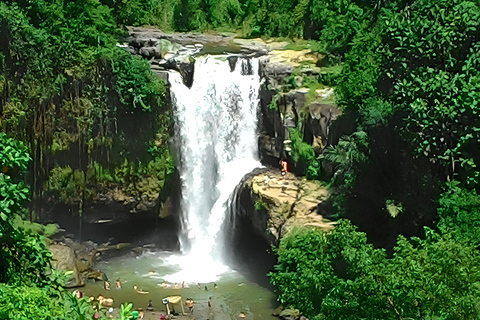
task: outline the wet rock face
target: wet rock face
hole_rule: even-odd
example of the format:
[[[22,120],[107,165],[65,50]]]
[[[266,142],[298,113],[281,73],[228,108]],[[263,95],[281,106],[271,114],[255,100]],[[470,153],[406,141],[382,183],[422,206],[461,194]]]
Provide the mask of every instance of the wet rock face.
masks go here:
[[[279,159],[283,157],[284,151],[283,143],[285,136],[285,132],[281,115],[280,110],[273,110],[268,107],[272,99],[272,92],[267,89],[263,83],[260,89],[260,98],[259,137],[259,152],[262,163],[274,166],[278,164]]]
[[[290,65],[279,63],[274,62],[270,62],[270,57],[267,56],[260,59],[260,73],[263,78],[266,79],[268,89],[273,90],[280,90],[285,82],[286,78],[292,74],[294,67]]]
[[[342,113],[334,105],[311,102],[312,98],[311,88],[302,87],[303,76],[318,76],[320,68],[312,67],[301,69],[301,75],[292,76],[294,70],[291,53],[283,53],[278,50],[273,50],[277,53],[260,58],[260,73],[263,79],[260,98],[261,106],[259,148],[262,162],[273,166],[282,158],[289,158],[290,128],[298,128],[303,135],[305,142],[309,143],[318,154],[329,144],[330,124]],[[333,93],[333,89],[327,88],[314,92],[318,97],[327,96]],[[286,81],[294,82],[297,88],[286,91],[289,86]],[[303,174],[302,168],[298,167],[297,174]],[[305,58],[300,55],[294,59],[301,60]],[[309,102],[306,95],[310,95],[310,102]],[[273,100],[276,107],[271,107]]]
[[[314,103],[308,106],[309,113],[307,120],[307,125],[305,126],[304,137],[305,141],[312,144],[314,149],[318,153],[320,153],[330,140],[330,129],[332,122],[336,120],[342,113],[335,107],[328,104],[324,104]]]
[[[191,88],[191,87],[193,83],[194,69],[194,60],[192,59],[193,61],[185,62],[177,62],[174,60],[176,63],[176,67],[177,69],[180,73],[182,77],[183,82],[187,87]]]

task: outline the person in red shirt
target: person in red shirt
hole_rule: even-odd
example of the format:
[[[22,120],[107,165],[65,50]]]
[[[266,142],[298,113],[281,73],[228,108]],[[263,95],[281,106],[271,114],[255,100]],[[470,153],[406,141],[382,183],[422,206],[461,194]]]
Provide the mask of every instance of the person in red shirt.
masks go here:
[[[286,174],[286,173],[288,170],[288,164],[286,160],[282,159],[280,162],[280,165],[281,173],[283,177],[284,179]]]

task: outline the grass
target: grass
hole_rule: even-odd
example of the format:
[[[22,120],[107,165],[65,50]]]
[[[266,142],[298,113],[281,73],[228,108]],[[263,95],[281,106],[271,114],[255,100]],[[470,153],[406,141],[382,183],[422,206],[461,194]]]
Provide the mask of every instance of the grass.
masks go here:
[[[307,49],[311,49],[310,42],[310,41],[299,39],[295,40],[294,40],[284,47],[284,50],[288,50],[301,51]],[[286,41],[292,41],[290,38],[290,40],[283,40]]]
[[[325,67],[321,67],[321,74],[331,74],[336,76],[339,75],[342,70],[343,66],[343,64],[336,64],[338,65],[334,65]]]

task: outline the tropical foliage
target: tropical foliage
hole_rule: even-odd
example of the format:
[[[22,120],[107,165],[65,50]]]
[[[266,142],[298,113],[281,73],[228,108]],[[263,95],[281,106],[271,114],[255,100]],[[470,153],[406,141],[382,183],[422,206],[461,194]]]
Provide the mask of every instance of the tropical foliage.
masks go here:
[[[41,234],[26,226],[21,217],[35,219],[35,211],[24,208],[31,194],[23,175],[33,159],[31,186],[34,199],[53,192],[61,201],[79,203],[80,213],[86,200],[104,188],[119,186],[129,195],[158,194],[174,167],[167,146],[172,125],[166,99],[166,85],[150,72],[148,61],[133,57],[115,45],[128,25],[154,24],[166,30],[191,31],[230,30],[246,36],[283,37],[314,39],[308,46],[324,55],[328,63],[341,63],[340,72],[308,80],[311,91],[323,84],[336,84],[336,101],[353,126],[318,157],[299,129],[290,131],[292,156],[309,179],[331,179],[334,212],[352,221],[340,220],[337,228],[328,234],[302,228],[285,237],[278,248],[279,262],[271,277],[283,304],[300,309],[309,317],[319,319],[475,319],[479,317],[479,222],[480,154],[480,3],[475,0],[397,0],[372,1],[350,0],[140,0],[32,1],[8,0],[0,2],[0,238],[0,319],[63,318],[79,319],[91,318],[92,311],[87,302],[60,292],[58,275],[50,272],[50,255]],[[271,111],[276,113],[281,95],[298,86],[295,73],[270,103]],[[121,318],[131,317],[132,305],[123,305]],[[331,178],[321,170],[331,166]],[[258,211],[265,206],[256,202]]]
[[[0,165],[3,169],[0,175],[0,277],[0,283],[32,285],[42,285],[50,283],[47,273],[49,271],[51,254],[38,234],[31,233],[15,224],[16,215],[21,214],[23,210],[23,206],[29,198],[29,189],[22,180],[22,175],[25,171],[30,160],[28,150],[23,143],[14,140],[4,133],[0,133]]]
[[[439,209],[438,211],[440,218],[438,225],[439,229],[446,233],[451,233],[452,237],[462,241],[466,241],[472,245],[478,247],[480,239],[480,228],[479,224],[480,218],[480,198],[475,190],[469,190],[459,187],[457,183],[452,183],[448,185],[446,192],[443,193],[439,201]]]
[[[5,319],[39,319],[43,320],[52,319],[60,319],[63,315],[64,309],[58,298],[52,297],[46,290],[37,287],[17,286],[8,286],[0,283],[0,318]],[[78,318],[69,318],[73,320]]]
[[[118,172],[118,183],[129,184],[128,180],[156,170],[157,193],[174,167],[167,146],[171,125],[170,115],[165,105],[165,89],[163,81],[154,76],[145,60],[134,58],[115,45],[124,32],[116,28],[122,24],[143,23],[142,13],[154,8],[141,0],[134,5],[133,1],[105,2],[94,0],[81,1],[8,0],[0,2],[0,131],[0,319],[92,319],[93,307],[86,301],[79,300],[62,290],[63,275],[51,269],[52,253],[47,249],[46,238],[55,228],[28,222],[21,218],[36,219],[38,200],[26,207],[31,196],[36,200],[42,199],[45,192],[54,192],[61,198],[63,190],[49,189],[50,171],[61,166],[71,167],[74,184],[68,184],[67,192],[73,192],[72,198],[80,196],[79,210],[83,209],[83,199],[88,189],[87,178],[91,167],[102,169],[95,177],[102,181],[102,172]],[[128,10],[130,4],[132,12],[111,10],[117,4]],[[136,131],[135,139],[125,139],[131,131]],[[134,122],[142,123],[135,128],[128,128]],[[28,179],[24,177],[27,169],[31,169]],[[148,152],[152,145],[156,147],[153,153]],[[127,171],[123,163],[130,164]]]
[[[453,239],[447,234],[438,233],[426,227],[424,239],[399,237],[392,256],[388,258],[384,249],[376,249],[368,243],[366,234],[358,232],[347,220],[340,220],[336,228],[331,233],[323,233],[317,230],[301,229],[291,233],[283,239],[278,249],[279,259],[275,271],[270,274],[272,283],[278,288],[280,302],[284,305],[302,310],[307,317],[315,319],[440,319],[476,319],[480,313],[479,288],[480,274],[480,256],[476,247]]]
[[[406,9],[394,7],[383,10],[377,19],[373,32],[361,31],[353,41],[353,47],[346,55],[342,78],[339,82],[338,93],[346,107],[359,113],[360,126],[370,126],[395,116],[402,120],[399,124],[405,138],[413,143],[418,154],[443,165],[445,169],[445,177],[450,180],[459,179],[471,186],[475,186],[478,174],[476,168],[478,137],[477,109],[479,90],[477,86],[479,41],[478,37],[480,8],[476,1],[431,1],[425,0],[415,2]]]
[[[14,140],[4,133],[0,133],[0,165],[3,169],[0,175],[0,319],[51,319],[61,315],[63,310],[58,301],[58,291],[60,284],[56,273],[52,272],[50,263],[52,256],[46,245],[43,236],[26,227],[19,216],[24,212],[24,205],[29,198],[29,189],[23,181],[23,176],[31,159],[26,146],[22,143]]]
[[[134,108],[141,108],[146,111],[150,111],[150,104],[162,105],[165,94],[164,82],[150,71],[150,65],[148,61],[138,56],[132,58],[131,54],[123,50],[117,50],[117,56],[115,60],[112,64],[113,71],[116,77],[115,88],[120,98],[121,102],[127,105],[133,105]]]
[[[117,26],[135,21],[142,23],[138,16],[155,8],[156,2],[147,3],[143,1],[60,1],[52,2],[37,0],[28,2],[11,0],[0,3],[0,38],[5,39],[0,46],[0,125],[2,129],[31,147],[34,164],[32,191],[34,199],[40,199],[49,189],[50,172],[59,165],[72,167],[72,171],[79,171],[78,177],[88,175],[87,169],[96,163],[113,171],[127,161],[141,167],[141,163],[154,162],[166,165],[160,172],[169,171],[166,161],[158,161],[148,151],[150,144],[155,144],[164,159],[170,158],[167,144],[171,128],[171,116],[165,104],[166,92],[164,82],[151,72],[148,61],[131,55],[123,49],[116,46],[117,39],[122,35]]]
[[[19,215],[23,213],[23,207],[29,198],[29,188],[23,183],[23,176],[31,159],[29,155],[29,150],[23,143],[16,141],[4,133],[0,133],[0,165],[2,169],[0,176],[0,319],[22,320],[27,319],[66,319],[83,320],[92,319],[95,312],[103,313],[106,318],[106,310],[100,310],[99,306],[94,306],[85,298],[80,299],[61,288],[67,275],[51,269],[52,254],[47,247],[45,238],[52,232],[52,226],[45,227],[22,220]],[[122,309],[122,319],[129,317],[132,312],[132,304],[129,310]]]
[[[306,177],[310,179],[319,179],[321,171],[320,162],[316,158],[315,152],[309,144],[303,142],[303,138],[300,132],[294,128],[290,128],[290,138],[292,142],[291,152],[293,160],[295,161],[297,165],[302,165],[306,167],[305,172]]]
[[[479,61],[479,24],[480,4],[476,1],[452,1],[416,0],[366,2],[333,1],[313,2],[320,39],[324,40],[318,48],[343,60],[342,72],[335,78],[337,101],[343,109],[344,116],[354,123],[355,129],[344,133],[337,143],[326,148],[318,159],[325,165],[333,166],[333,196],[331,200],[337,213],[349,219],[368,234],[357,232],[350,222],[341,220],[335,230],[329,233],[301,229],[284,238],[278,250],[279,262],[270,279],[278,290],[280,302],[304,311],[307,316],[320,319],[477,319],[480,313],[478,297],[478,198],[479,180],[478,166],[480,140],[478,135]],[[296,144],[296,155],[309,154],[301,139]],[[376,248],[369,243],[385,249]]]

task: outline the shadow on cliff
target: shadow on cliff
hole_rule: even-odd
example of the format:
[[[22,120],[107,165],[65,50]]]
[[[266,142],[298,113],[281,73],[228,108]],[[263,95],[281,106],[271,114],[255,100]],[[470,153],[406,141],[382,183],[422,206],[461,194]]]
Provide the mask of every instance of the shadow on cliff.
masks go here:
[[[256,211],[248,188],[244,186],[244,182],[253,176],[269,170],[266,168],[258,168],[247,174],[237,186],[230,199],[230,209],[228,214],[224,223],[225,237],[228,249],[226,253],[230,266],[238,271],[248,279],[253,282],[268,289],[273,289],[266,274],[271,271],[276,263],[276,256],[271,248],[274,243],[274,238],[268,236],[266,225],[269,216],[265,210]]]
[[[169,178],[158,198],[156,206],[147,210],[139,212],[132,210],[133,207],[121,202],[110,200],[102,202],[91,202],[85,206],[85,210],[80,217],[78,210],[78,204],[69,205],[58,202],[45,202],[41,204],[45,212],[41,215],[43,223],[57,223],[62,231],[56,237],[58,238],[65,236],[80,241],[90,240],[99,244],[108,242],[112,244],[121,243],[129,243],[136,246],[142,245],[147,243],[158,249],[171,251],[179,249],[178,234],[180,230],[180,224],[178,211],[181,196],[179,176],[177,171],[169,177]],[[169,203],[169,210],[159,210],[160,203]]]
[[[368,162],[359,164],[356,169],[356,177],[355,182],[346,200],[346,206],[345,217],[351,220],[362,232],[366,232],[370,242],[379,247],[383,247],[389,250],[395,245],[398,235],[411,236],[422,236],[424,232],[424,226],[432,226],[437,218],[436,205],[441,186],[445,176],[441,166],[424,157],[418,155],[411,144],[404,139],[398,129],[400,125],[393,120],[390,124],[376,127],[369,130],[370,153]],[[391,214],[388,209],[388,203],[395,205],[399,210],[398,215]]]

